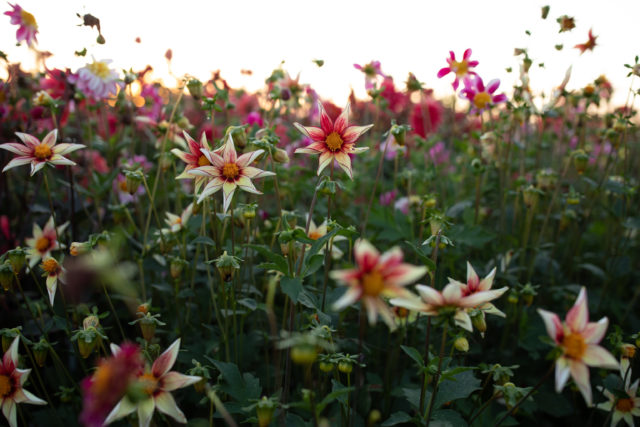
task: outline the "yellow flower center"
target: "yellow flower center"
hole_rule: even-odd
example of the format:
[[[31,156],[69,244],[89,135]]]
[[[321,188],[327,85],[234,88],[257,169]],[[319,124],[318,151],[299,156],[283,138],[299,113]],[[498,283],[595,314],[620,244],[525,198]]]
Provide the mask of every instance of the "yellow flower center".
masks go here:
[[[197,163],[199,167],[200,166],[207,166],[211,165],[211,164],[205,155],[201,155],[198,159]]]
[[[222,174],[225,178],[230,179],[234,179],[239,175],[240,171],[238,167],[235,163],[227,163],[223,166],[222,170]]]
[[[463,60],[459,62],[455,61],[452,61],[450,68],[455,72],[458,77],[462,77],[467,75],[468,71],[468,62],[465,60]]]
[[[587,347],[583,337],[579,334],[569,333],[563,340],[562,344],[566,356],[573,359],[581,359],[585,352]]]
[[[632,398],[623,398],[618,400],[616,403],[616,410],[622,412],[629,412],[634,409],[634,402]]]
[[[37,24],[34,16],[30,13],[24,10],[21,10],[20,15],[21,13],[21,19],[24,25],[34,28],[37,28]]]
[[[322,234],[317,231],[314,231],[309,233],[308,237],[313,240],[316,240],[323,236]]]
[[[363,291],[365,295],[374,297],[379,295],[384,288],[384,280],[382,275],[377,271],[373,271],[363,275],[361,279],[361,284]]]
[[[6,396],[10,393],[12,388],[11,383],[11,381],[9,377],[4,375],[0,375],[0,398],[2,398]]]
[[[41,264],[41,268],[46,272],[50,274],[56,274],[59,270],[59,265],[57,261],[53,258],[48,258]]]
[[[45,238],[44,236],[39,238],[36,242],[35,247],[39,252],[45,252],[50,246],[50,241],[46,236]]]
[[[34,155],[38,160],[45,160],[49,159],[52,155],[52,151],[50,147],[46,144],[39,144],[39,145],[35,147],[33,156]]]
[[[147,394],[151,396],[156,390],[158,386],[158,380],[152,373],[148,373],[141,376],[138,380],[141,382],[143,391]]]
[[[104,79],[108,77],[110,73],[110,71],[107,64],[103,62],[97,61],[87,66],[91,73],[97,76],[102,79]]]
[[[343,145],[343,141],[341,137],[336,131],[330,133],[327,137],[325,142],[327,146],[330,150],[334,152],[339,150],[342,146]]]
[[[473,102],[477,109],[484,109],[491,100],[491,96],[486,92],[478,92],[474,97],[474,98]]]

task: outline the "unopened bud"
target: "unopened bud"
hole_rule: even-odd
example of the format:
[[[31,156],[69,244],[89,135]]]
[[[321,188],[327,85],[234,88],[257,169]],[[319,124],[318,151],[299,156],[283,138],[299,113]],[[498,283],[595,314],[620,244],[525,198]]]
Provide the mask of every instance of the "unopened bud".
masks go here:
[[[70,246],[70,255],[75,256],[81,255],[87,253],[91,249],[91,245],[87,242],[72,242]]]
[[[9,262],[13,268],[14,273],[17,274],[20,272],[26,263],[26,256],[27,252],[22,248],[19,247],[8,251],[8,258]]]
[[[286,151],[282,149],[278,148],[276,148],[273,158],[275,162],[285,164],[289,162],[289,157]]]
[[[454,342],[454,346],[456,350],[463,352],[468,352],[469,350],[469,343],[466,337],[458,337]]]
[[[201,81],[197,79],[191,79],[187,84],[187,86],[188,90],[192,97],[198,100],[203,96],[203,86]]]
[[[486,332],[487,328],[487,326],[484,314],[481,310],[477,310],[470,315],[473,327],[482,333]]]
[[[583,174],[586,169],[588,163],[589,157],[583,150],[577,150],[573,155],[574,166],[578,174]]]
[[[8,262],[3,263],[5,264],[0,265],[0,283],[5,291],[9,291],[13,282],[14,272],[12,265]]]
[[[256,406],[256,413],[258,420],[258,427],[267,427],[271,423],[275,409],[276,409],[276,403],[264,396],[258,403]]]

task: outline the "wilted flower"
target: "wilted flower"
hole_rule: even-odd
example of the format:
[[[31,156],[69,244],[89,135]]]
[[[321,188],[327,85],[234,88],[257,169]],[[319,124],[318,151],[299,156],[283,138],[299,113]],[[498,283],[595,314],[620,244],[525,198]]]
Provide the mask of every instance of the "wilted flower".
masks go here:
[[[55,227],[53,217],[50,217],[43,230],[36,224],[33,225],[33,237],[26,239],[26,243],[29,247],[28,252],[29,266],[32,267],[39,261],[49,256],[51,251],[59,249],[61,246],[58,241],[57,236],[63,233],[69,224],[69,221],[57,227],[57,232]]]
[[[189,376],[170,370],[175,363],[179,351],[181,339],[177,339],[172,345],[155,360],[150,370],[146,370],[137,377],[137,383],[145,397],[141,400],[134,403],[126,396],[121,399],[106,418],[105,425],[131,414],[137,410],[139,426],[144,427],[148,426],[156,408],[164,414],[182,423],[188,422],[185,415],[178,407],[170,391],[189,386],[201,380],[200,376]]]
[[[368,319],[370,324],[375,324],[379,313],[391,330],[395,329],[394,315],[382,297],[402,297],[409,298],[413,295],[403,287],[422,277],[427,271],[426,267],[403,263],[403,253],[399,247],[395,247],[382,254],[366,240],[360,239],[354,244],[354,255],[357,267],[352,269],[331,271],[330,275],[333,279],[349,287],[342,297],[335,302],[333,306],[334,310],[340,310],[361,300],[367,312]]]
[[[589,407],[592,403],[592,395],[590,383],[588,366],[600,367],[610,369],[619,369],[619,364],[609,352],[598,344],[603,338],[608,325],[608,320],[606,316],[597,322],[589,322],[586,288],[582,287],[574,305],[567,314],[565,322],[561,322],[557,314],[541,309],[537,310],[543,320],[548,334],[562,351],[562,355],[556,359],[556,368],[555,372],[556,384],[556,391],[560,392],[571,375]]]
[[[119,78],[117,71],[109,69],[109,64],[113,61],[107,60],[98,61],[94,61],[79,69],[75,75],[69,77],[70,83],[75,83],[77,88],[88,97],[98,100],[102,100],[116,94],[118,89],[122,87],[123,83]]]
[[[313,127],[305,127],[296,122],[294,125],[301,133],[310,138],[313,142],[309,145],[305,147],[296,149],[294,153],[316,154],[320,154],[319,165],[317,173],[318,175],[331,163],[336,160],[342,169],[353,179],[353,175],[351,165],[351,160],[349,154],[356,154],[368,150],[368,147],[354,147],[355,143],[360,136],[370,129],[374,125],[360,126],[349,126],[349,112],[350,108],[348,103],[334,123],[326,112],[322,104],[318,102],[318,107],[320,111],[320,122],[321,128]]]
[[[45,405],[48,403],[37,397],[28,391],[22,388],[30,373],[31,369],[18,369],[18,348],[20,336],[16,336],[0,362],[0,406],[4,415],[9,423],[10,427],[17,427],[17,404],[22,403],[41,405]]]
[[[25,133],[16,132],[16,135],[22,140],[23,144],[15,143],[10,143],[0,144],[0,148],[7,150],[17,155],[3,168],[3,172],[21,165],[31,164],[31,176],[43,168],[46,164],[55,165],[75,165],[76,163],[62,156],[85,147],[84,145],[67,143],[56,144],[57,136],[57,128],[46,135],[42,142],[35,137]]]
[[[460,93],[460,98],[469,100],[471,103],[472,111],[480,112],[502,102],[506,102],[507,98],[505,94],[494,95],[500,84],[500,80],[498,79],[491,80],[485,88],[485,86],[482,79],[478,75],[473,78],[465,78],[464,80],[465,88]]]
[[[223,213],[228,210],[234,193],[237,188],[255,194],[263,194],[256,189],[251,180],[253,178],[259,178],[276,175],[275,173],[263,170],[250,166],[265,150],[259,150],[245,153],[238,157],[235,148],[232,137],[230,133],[222,150],[210,151],[203,149],[201,151],[212,165],[198,167],[190,170],[189,174],[211,179],[198,198],[198,204],[208,196],[223,189]]]
[[[456,57],[453,51],[450,51],[450,57],[446,59],[449,66],[439,70],[437,77],[441,78],[451,73],[455,73],[455,79],[452,85],[455,91],[458,89],[460,79],[463,79],[470,75],[478,75],[470,69],[477,66],[480,62],[476,61],[470,61],[470,57],[472,53],[472,49],[467,49],[463,54],[463,58],[460,62],[456,61]]]
[[[23,9],[17,4],[12,5],[8,4],[14,9],[3,13],[11,18],[10,24],[19,26],[16,32],[16,38],[18,43],[19,43],[25,40],[30,47],[37,42],[36,36],[38,31],[38,25],[33,15]]]
[[[588,33],[588,40],[587,42],[575,45],[574,48],[579,49],[581,54],[582,54],[587,50],[591,50],[592,52],[596,45],[596,40],[598,36],[594,36],[591,28]]]
[[[575,26],[575,21],[574,17],[570,17],[567,15],[563,15],[558,18],[557,17],[557,21],[560,25],[560,29],[559,31],[560,33],[572,30]]]

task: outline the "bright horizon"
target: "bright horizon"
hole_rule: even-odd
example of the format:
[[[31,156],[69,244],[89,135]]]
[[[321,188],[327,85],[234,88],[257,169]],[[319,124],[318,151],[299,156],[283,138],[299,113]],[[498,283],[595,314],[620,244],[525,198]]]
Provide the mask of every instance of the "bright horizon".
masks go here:
[[[451,49],[460,57],[466,48],[473,48],[473,59],[481,61],[475,71],[487,81],[497,77],[501,80],[500,90],[510,95],[514,83],[518,81],[518,58],[513,55],[514,48],[527,48],[534,63],[530,72],[533,93],[547,93],[561,82],[568,66],[574,67],[567,89],[580,89],[604,73],[614,86],[613,106],[625,104],[630,81],[623,63],[632,63],[636,52],[629,49],[629,30],[640,15],[640,2],[622,1],[606,9],[600,1],[538,1],[524,2],[497,0],[491,2],[439,3],[396,1],[392,7],[380,1],[324,2],[320,6],[294,1],[255,1],[219,2],[190,1],[188,7],[177,7],[174,2],[116,1],[107,2],[72,0],[56,3],[39,0],[25,0],[17,3],[35,16],[39,26],[38,49],[55,54],[46,62],[50,68],[79,68],[92,59],[112,59],[114,68],[141,70],[148,64],[154,68],[153,78],[173,87],[176,80],[169,75],[164,54],[168,48],[173,52],[172,70],[177,77],[187,73],[205,81],[217,69],[232,87],[256,90],[264,87],[264,81],[284,59],[284,67],[293,77],[300,72],[300,82],[310,84],[322,97],[343,105],[353,87],[358,98],[366,98],[363,75],[352,66],[379,59],[385,73],[393,77],[397,87],[403,87],[408,73],[412,72],[440,97],[452,96],[451,75],[438,80],[437,71],[446,65],[445,59]],[[2,15],[0,29],[3,40],[12,41],[1,48],[12,62],[22,62],[25,69],[33,69],[33,54],[26,45],[18,46],[14,44],[16,27],[9,24],[9,17]],[[99,18],[106,45],[97,45],[97,30],[78,26],[82,21],[76,14],[89,13]],[[576,17],[576,29],[559,35],[556,18],[564,14]],[[598,37],[595,51],[581,54],[573,45],[585,42],[590,28]],[[551,10],[546,20],[541,19],[541,7],[548,4]],[[73,52],[87,47],[87,57],[76,57]],[[318,69],[313,59],[324,59],[325,65]],[[242,75],[242,69],[253,70],[253,76]],[[564,44],[564,50],[556,52],[555,44]],[[538,68],[537,62],[545,62],[545,69]]]

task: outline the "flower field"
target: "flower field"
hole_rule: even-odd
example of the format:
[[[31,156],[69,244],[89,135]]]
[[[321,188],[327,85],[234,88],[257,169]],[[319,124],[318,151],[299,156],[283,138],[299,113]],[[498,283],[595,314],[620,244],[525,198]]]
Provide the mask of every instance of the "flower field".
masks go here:
[[[543,97],[531,90],[529,70],[536,64],[526,49],[516,49],[518,84],[512,88],[482,71],[483,58],[471,50],[443,53],[437,78],[451,83],[449,96],[439,97],[411,72],[404,82],[392,79],[379,61],[354,65],[362,73],[367,99],[352,96],[336,105],[283,65],[266,76],[262,90],[233,88],[219,71],[207,80],[177,75],[175,88],[153,79],[152,70],[121,70],[82,51],[86,65],[77,69],[49,68],[38,46],[37,18],[17,4],[8,4],[4,20],[16,29],[16,41],[39,57],[40,69],[27,71],[0,51],[7,78],[0,81],[0,329],[3,356],[0,360],[0,419],[12,426],[122,425],[395,426],[632,425],[640,413],[639,368],[635,355],[640,342],[640,206],[638,194],[640,143],[635,106],[640,65],[636,56],[618,67],[630,86],[625,106],[611,103],[613,87],[603,74],[582,88],[570,89],[570,68]],[[556,20],[559,32],[583,31],[586,41],[571,48],[585,55],[598,55],[598,34],[543,7],[540,20]],[[99,19],[88,14],[78,18],[104,43]]]

